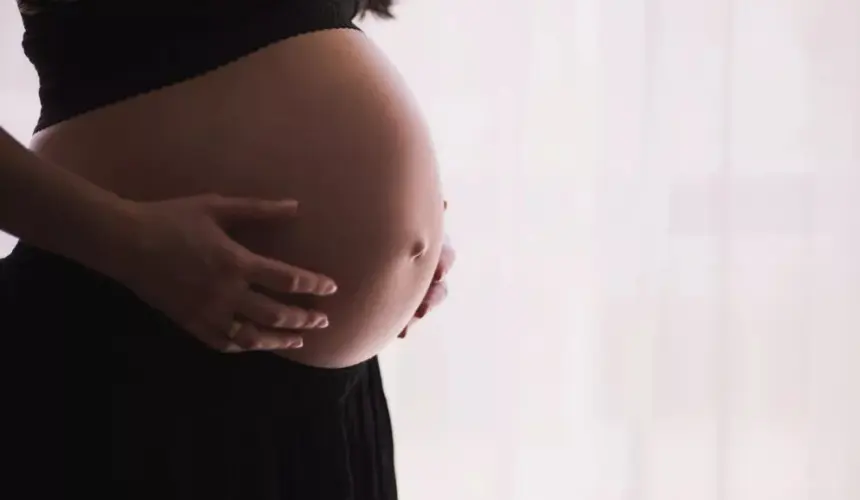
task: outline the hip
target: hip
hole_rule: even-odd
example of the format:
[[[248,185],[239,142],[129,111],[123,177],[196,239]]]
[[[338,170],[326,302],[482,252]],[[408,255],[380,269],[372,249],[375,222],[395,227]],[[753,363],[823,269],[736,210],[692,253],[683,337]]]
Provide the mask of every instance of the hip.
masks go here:
[[[27,489],[45,490],[43,496],[67,497],[72,493],[107,488],[118,498],[244,498],[266,500],[277,498],[393,498],[396,494],[391,426],[377,359],[334,371],[306,366],[263,353],[221,354],[201,346],[114,282],[57,256],[21,245],[7,258],[0,261],[0,306],[6,353],[14,353],[3,364],[3,388],[8,432],[3,434],[3,451],[10,459],[13,482],[52,477],[52,481],[36,480]],[[107,455],[112,466],[110,481],[106,483],[102,463]],[[110,406],[104,403],[110,385]]]

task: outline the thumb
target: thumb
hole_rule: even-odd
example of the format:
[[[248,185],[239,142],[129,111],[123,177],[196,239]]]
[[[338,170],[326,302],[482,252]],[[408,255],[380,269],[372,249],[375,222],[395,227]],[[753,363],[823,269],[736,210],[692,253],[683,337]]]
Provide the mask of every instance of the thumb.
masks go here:
[[[298,208],[298,202],[294,200],[263,200],[247,198],[219,198],[208,203],[208,208],[215,218],[223,222],[227,222],[295,216]]]

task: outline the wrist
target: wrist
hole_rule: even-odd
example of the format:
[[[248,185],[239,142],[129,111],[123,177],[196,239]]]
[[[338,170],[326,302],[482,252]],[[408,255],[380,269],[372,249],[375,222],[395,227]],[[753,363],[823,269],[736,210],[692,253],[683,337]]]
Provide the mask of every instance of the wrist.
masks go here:
[[[120,281],[124,279],[124,270],[128,269],[127,264],[135,248],[137,221],[135,202],[123,199],[110,193],[108,196],[100,197],[76,208],[80,211],[71,224],[72,236],[62,252],[68,257],[98,272]]]
[[[130,260],[122,255],[135,252],[132,233],[135,229],[134,204],[74,173],[37,156],[0,129],[0,228],[25,242],[71,259],[103,273],[113,273],[123,266],[117,265],[119,259]]]
[[[137,202],[118,198],[106,202],[103,210],[99,210],[93,228],[93,241],[97,243],[97,247],[91,254],[95,261],[91,266],[96,270],[116,280],[123,282],[130,278],[127,273],[135,267],[131,265],[139,254],[141,221]]]

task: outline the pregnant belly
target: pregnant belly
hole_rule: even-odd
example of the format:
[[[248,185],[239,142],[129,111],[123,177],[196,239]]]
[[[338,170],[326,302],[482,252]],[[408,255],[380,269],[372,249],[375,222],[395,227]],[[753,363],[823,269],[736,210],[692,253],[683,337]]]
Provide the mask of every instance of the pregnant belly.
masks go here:
[[[327,298],[279,297],[325,311],[331,320],[328,329],[306,333],[304,348],[278,354],[306,364],[330,368],[356,364],[376,354],[401,331],[419,304],[431,280],[440,251],[442,236],[442,202],[435,160],[427,130],[399,76],[363,33],[346,30],[331,30],[288,39],[200,77],[115,104],[56,125],[36,135],[30,147],[41,156],[129,199],[152,200],[203,193],[270,198],[294,198],[300,201],[299,217],[292,222],[239,228],[233,236],[254,251],[332,276],[339,284],[339,293]]]

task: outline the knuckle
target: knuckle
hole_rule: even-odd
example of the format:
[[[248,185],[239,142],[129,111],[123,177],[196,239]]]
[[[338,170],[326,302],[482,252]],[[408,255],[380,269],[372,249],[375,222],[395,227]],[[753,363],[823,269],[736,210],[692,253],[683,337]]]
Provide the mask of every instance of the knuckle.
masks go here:
[[[219,330],[220,325],[229,325],[233,315],[231,305],[234,300],[234,295],[233,290],[221,283],[216,283],[215,285],[201,292],[201,297],[195,312],[201,324],[212,325],[208,330]]]
[[[222,253],[223,257],[220,262],[222,267],[226,270],[236,274],[243,274],[249,268],[249,260],[246,254],[239,251],[230,249],[225,249]]]
[[[265,298],[253,292],[249,294],[245,294],[241,302],[240,310],[257,324],[266,327],[277,326],[281,318],[281,312],[277,306]],[[247,285],[243,293],[248,291]]]
[[[256,338],[249,336],[239,336],[232,340],[237,345],[243,349],[250,350],[255,348],[258,342]]]
[[[285,310],[280,313],[278,321],[276,326],[279,328],[295,328],[301,325],[300,319],[294,311],[289,310]]]
[[[199,320],[187,323],[185,329],[193,336],[201,342],[207,347],[218,352],[225,353],[233,353],[241,350],[239,346],[216,328],[208,327],[205,325],[218,324],[211,321],[206,321],[200,318]]]
[[[294,273],[291,278],[290,291],[293,292],[299,292],[303,290],[304,282],[303,277],[298,273]]]
[[[215,286],[207,286],[202,283],[193,291],[198,293],[198,296],[193,298],[194,302],[190,307],[190,313],[195,317],[195,322],[201,325],[206,325],[211,324],[212,317],[223,299],[221,292],[221,288],[216,282]]]
[[[234,292],[238,288],[242,288],[250,269],[250,264],[248,259],[241,252],[228,250],[223,252],[215,267],[214,271],[218,274],[218,280],[222,283],[222,287],[230,292]],[[218,291],[213,291],[213,293],[218,293]]]
[[[275,327],[279,327],[283,321],[284,315],[280,312],[276,310],[272,310],[271,308],[262,308],[259,315],[260,319],[260,323],[266,326]]]
[[[258,339],[253,339],[248,341],[248,343],[245,347],[246,349],[251,350],[260,350],[264,347],[264,343],[262,340]]]
[[[256,350],[261,349],[264,344],[264,339],[256,328],[248,326],[246,329],[241,330],[239,335],[233,341],[245,350]]]
[[[289,328],[298,328],[306,326],[308,324],[310,316],[308,312],[304,310],[296,308],[289,308],[284,315],[285,320],[284,327]]]

